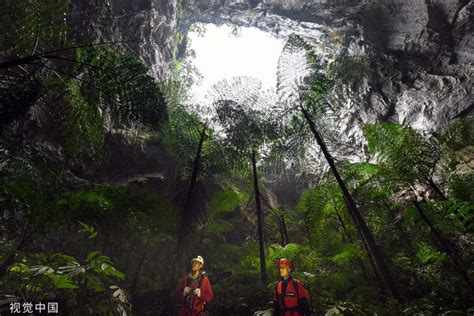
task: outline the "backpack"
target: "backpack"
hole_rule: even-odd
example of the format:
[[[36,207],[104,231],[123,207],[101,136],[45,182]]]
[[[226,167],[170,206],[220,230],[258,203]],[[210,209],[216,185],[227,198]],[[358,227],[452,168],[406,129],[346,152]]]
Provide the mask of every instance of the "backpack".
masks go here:
[[[278,284],[277,287],[277,291],[279,300],[279,304],[283,307],[283,311],[300,312],[298,307],[291,307],[287,307],[285,303],[286,291],[288,284],[288,282],[286,282],[286,286],[283,286],[284,283],[282,281],[281,286],[281,293],[278,293]],[[295,292],[297,306],[299,305],[299,298],[300,300],[299,293],[299,282],[296,280],[292,278],[291,280],[293,285],[293,288]]]
[[[204,313],[205,305],[205,304],[200,301],[200,299],[196,300],[197,296],[193,295],[191,301],[189,298],[191,297],[188,297],[186,306],[193,311],[197,312]],[[202,271],[198,278],[198,284],[196,288],[201,288],[203,279],[207,276],[205,271]],[[185,278],[185,287],[191,284],[189,284],[190,279],[188,275]]]

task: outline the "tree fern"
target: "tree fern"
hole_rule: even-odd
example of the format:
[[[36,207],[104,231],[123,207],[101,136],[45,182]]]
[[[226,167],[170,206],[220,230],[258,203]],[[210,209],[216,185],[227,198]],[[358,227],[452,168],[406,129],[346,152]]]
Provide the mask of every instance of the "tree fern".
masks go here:
[[[212,218],[219,217],[226,213],[234,211],[234,210],[239,204],[243,202],[245,196],[241,193],[230,189],[224,189],[218,191],[211,197],[207,203],[207,214],[208,218]]]
[[[3,35],[4,46],[1,49],[7,48],[2,53],[9,57],[22,57],[55,48],[62,47],[66,42],[68,30],[66,26],[68,15],[68,5],[66,0],[54,0],[46,2],[30,0],[24,1],[4,0],[0,6],[0,16],[3,24],[0,27],[0,31]]]
[[[223,79],[215,83],[211,88],[207,96],[210,103],[217,102],[221,100],[230,100],[238,104],[244,111],[255,108],[261,98],[261,91],[262,85],[261,81],[255,78],[246,76],[239,76],[229,79]]]
[[[326,71],[326,67],[314,52],[308,40],[300,36],[291,35],[284,48],[279,61],[277,74],[278,78],[277,92],[280,99],[273,110],[273,116],[285,129],[286,139],[285,144],[288,163],[300,168],[303,173],[321,174],[325,170],[325,166],[315,166],[322,161],[319,148],[301,110],[302,106],[310,114],[320,133],[325,140],[330,140],[325,143],[330,151],[337,154],[341,144],[341,135],[336,126],[338,108],[334,102],[330,101],[329,97],[337,82],[336,71]]]
[[[368,142],[369,150],[376,155],[377,159],[383,163],[385,167],[396,173],[400,178],[410,182],[416,180],[426,183],[441,195],[444,195],[435,185],[432,178],[435,171],[435,167],[439,160],[441,155],[439,145],[435,139],[425,137],[411,128],[399,125],[388,123],[368,125],[363,129]]]
[[[269,246],[268,250],[268,254],[269,262],[273,264],[276,263],[279,259],[283,258],[287,258],[294,261],[302,251],[303,250],[301,245],[293,243],[291,243],[284,246],[274,244]]]

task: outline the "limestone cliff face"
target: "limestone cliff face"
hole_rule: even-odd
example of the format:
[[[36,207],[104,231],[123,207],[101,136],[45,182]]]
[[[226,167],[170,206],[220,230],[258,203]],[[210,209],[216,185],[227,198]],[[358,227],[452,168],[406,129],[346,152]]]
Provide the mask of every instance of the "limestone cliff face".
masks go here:
[[[149,66],[151,74],[160,81],[169,78],[174,62],[176,40],[174,35],[177,31],[178,9],[176,0],[68,0],[69,9],[65,17],[71,39],[79,45],[91,42],[109,47],[134,53]],[[73,187],[90,185],[87,181],[80,178],[96,180],[100,178],[116,182],[140,181],[144,178],[150,178],[156,182],[162,181],[162,170],[172,170],[173,162],[171,158],[165,155],[165,151],[158,142],[151,140],[153,135],[138,135],[136,130],[107,130],[104,143],[104,164],[100,173],[93,171],[88,162],[74,161],[68,157],[56,140],[54,125],[43,103],[40,99],[31,108],[28,115],[10,124],[3,132],[2,137],[17,146],[21,145],[25,150],[39,155],[46,160],[71,171],[69,176]],[[1,53],[6,47],[0,47]]]
[[[151,72],[157,79],[162,80],[169,78],[174,56],[176,44],[174,35],[177,31],[178,11],[177,0],[139,0],[135,1],[127,0],[115,0],[93,1],[79,0],[81,1],[70,1],[71,9],[71,24],[78,38],[88,37],[98,42],[110,41],[118,42],[137,54],[150,68]]]
[[[293,32],[312,37],[316,43],[323,46],[329,43],[326,39],[337,33],[344,45],[336,53],[355,54],[364,54],[370,57],[372,64],[367,88],[358,96],[362,103],[348,105],[347,112],[354,116],[350,121],[372,122],[377,121],[391,121],[406,124],[419,129],[432,131],[440,129],[453,119],[473,113],[474,96],[472,92],[474,65],[474,1],[401,1],[345,1],[311,0],[286,1],[282,0],[186,0],[187,21],[227,22],[248,26],[255,26],[278,35],[287,35]]]

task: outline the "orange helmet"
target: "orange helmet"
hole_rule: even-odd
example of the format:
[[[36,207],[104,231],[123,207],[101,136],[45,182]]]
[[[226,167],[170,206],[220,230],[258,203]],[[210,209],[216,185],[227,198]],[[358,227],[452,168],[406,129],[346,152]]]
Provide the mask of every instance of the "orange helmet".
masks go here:
[[[280,269],[280,267],[285,267],[285,266],[291,269],[292,268],[292,264],[290,260],[286,258],[282,258],[278,260],[277,265]]]

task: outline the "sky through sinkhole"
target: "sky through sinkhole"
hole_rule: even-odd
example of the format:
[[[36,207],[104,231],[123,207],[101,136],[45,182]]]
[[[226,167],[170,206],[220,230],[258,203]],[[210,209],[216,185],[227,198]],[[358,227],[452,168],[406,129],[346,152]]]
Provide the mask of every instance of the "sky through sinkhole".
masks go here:
[[[196,31],[189,31],[190,47],[195,53],[194,64],[202,76],[202,80],[192,86],[193,103],[205,103],[207,93],[213,84],[222,79],[229,79],[236,76],[248,76],[255,77],[261,80],[263,89],[276,88],[276,75],[278,60],[285,44],[285,39],[275,37],[270,34],[253,27],[239,27],[235,36],[235,27],[229,25],[201,24],[205,31],[203,35]]]

